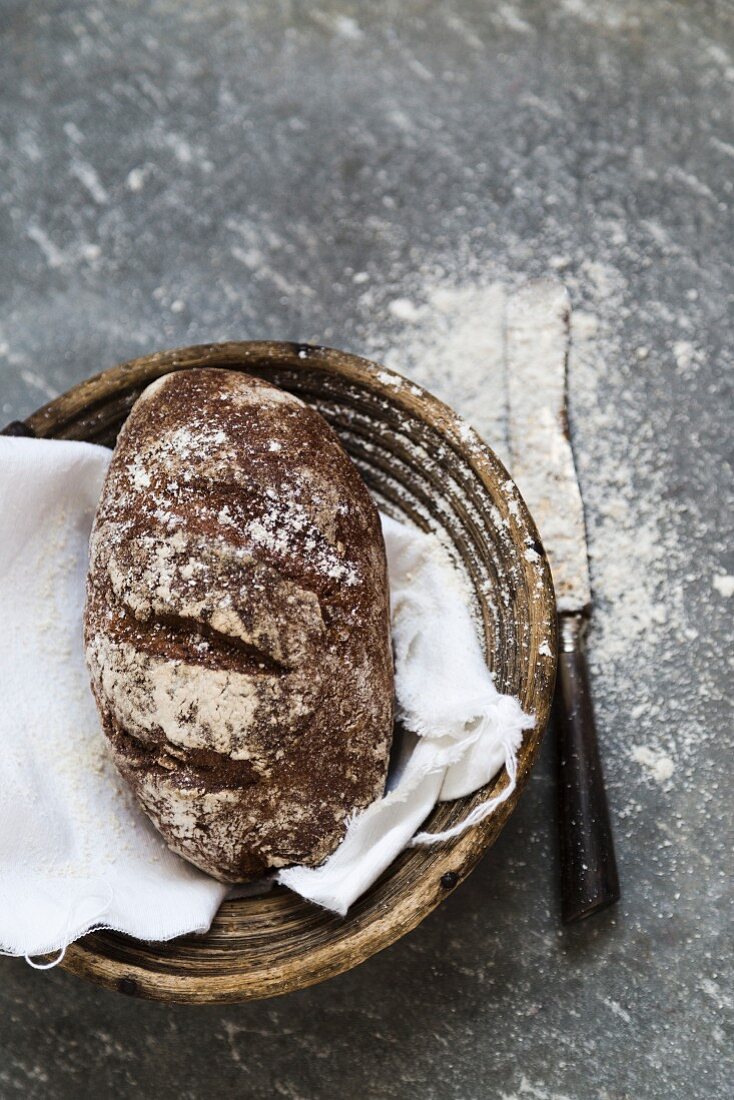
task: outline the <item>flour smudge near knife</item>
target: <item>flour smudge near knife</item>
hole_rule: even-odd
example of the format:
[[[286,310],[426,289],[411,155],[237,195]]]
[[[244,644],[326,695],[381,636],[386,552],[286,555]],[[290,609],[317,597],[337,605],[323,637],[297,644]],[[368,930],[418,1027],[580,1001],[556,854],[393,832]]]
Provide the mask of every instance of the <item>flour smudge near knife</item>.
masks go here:
[[[680,635],[695,640],[698,631],[686,612],[682,588],[668,585],[681,561],[681,550],[665,499],[662,473],[656,476],[656,490],[640,496],[634,473],[652,451],[649,437],[627,441],[602,398],[605,377],[622,375],[631,368],[618,334],[625,284],[615,268],[600,261],[583,261],[579,275],[568,274],[569,257],[557,256],[547,266],[568,285],[573,303],[568,402],[575,456],[586,511],[594,616],[588,639],[589,660],[598,691],[597,716],[605,752],[615,764],[610,770],[610,791],[614,786],[614,772],[629,769],[631,778],[668,790],[678,775],[685,783],[698,747],[697,733],[684,721],[676,725],[666,720],[669,701],[660,699],[650,678],[633,676],[637,663],[652,664],[666,654],[668,641]],[[387,334],[378,309],[366,329],[360,349],[418,382],[456,408],[492,446],[511,470],[507,428],[507,382],[504,363],[503,332],[507,297],[523,279],[501,272],[484,282],[469,263],[466,277],[459,271],[436,273],[432,266],[394,296],[402,303]],[[634,819],[637,802],[627,782],[619,816],[625,823]],[[364,291],[365,305],[377,305],[373,290]],[[651,353],[638,348],[640,363]]]

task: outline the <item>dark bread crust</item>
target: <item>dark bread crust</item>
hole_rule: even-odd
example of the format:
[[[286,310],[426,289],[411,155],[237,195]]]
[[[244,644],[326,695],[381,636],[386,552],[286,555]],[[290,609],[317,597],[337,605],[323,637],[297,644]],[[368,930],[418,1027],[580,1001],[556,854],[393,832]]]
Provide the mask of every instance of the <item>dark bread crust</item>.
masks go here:
[[[222,881],[245,881],[291,863],[317,865],[340,843],[348,814],[366,807],[383,790],[393,726],[393,681],[385,552],[376,506],[334,432],[315,411],[281,390],[236,371],[192,370],[165,376],[141,395],[121,432],[105,483],[92,533],[85,619],[85,643],[94,694],[119,769],[172,849]]]

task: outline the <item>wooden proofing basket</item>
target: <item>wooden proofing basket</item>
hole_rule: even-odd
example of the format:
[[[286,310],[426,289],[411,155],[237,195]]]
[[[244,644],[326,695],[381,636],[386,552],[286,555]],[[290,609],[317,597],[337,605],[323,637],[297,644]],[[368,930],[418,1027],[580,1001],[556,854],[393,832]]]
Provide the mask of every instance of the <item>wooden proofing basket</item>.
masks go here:
[[[265,896],[225,901],[208,933],[161,944],[146,944],[109,931],[93,932],[69,947],[62,966],[76,974],[125,993],[166,1002],[233,1002],[282,994],[323,980],[353,967],[415,927],[467,875],[496,838],[515,807],[537,755],[550,708],[556,668],[556,614],[550,573],[534,524],[507,473],[492,451],[447,407],[414,384],[363,359],[338,351],[314,346],[266,342],[234,342],[161,352],[115,367],[73,388],[14,428],[40,437],[85,440],[111,446],[135,399],[150,382],[167,372],[202,367],[242,370],[276,383],[315,407],[331,423],[383,509],[442,534],[462,564],[473,589],[478,620],[483,629],[487,659],[500,691],[514,693],[537,719],[519,752],[517,789],[493,814],[452,842],[405,851],[342,920],[278,887]],[[504,770],[489,786],[466,798],[438,806],[424,827],[433,831],[447,828],[508,781]]]

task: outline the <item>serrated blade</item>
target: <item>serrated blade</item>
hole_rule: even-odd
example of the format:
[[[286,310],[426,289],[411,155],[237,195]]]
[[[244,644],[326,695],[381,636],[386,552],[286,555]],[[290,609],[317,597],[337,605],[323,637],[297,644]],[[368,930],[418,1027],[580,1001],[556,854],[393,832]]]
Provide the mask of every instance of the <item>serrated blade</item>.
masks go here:
[[[566,407],[567,364],[570,338],[570,303],[565,286],[550,280],[540,280],[526,285],[508,298],[506,318],[506,372],[508,399],[508,429],[512,474],[535,520],[550,563],[559,613],[585,612],[590,608],[591,598],[583,505],[569,437]]]

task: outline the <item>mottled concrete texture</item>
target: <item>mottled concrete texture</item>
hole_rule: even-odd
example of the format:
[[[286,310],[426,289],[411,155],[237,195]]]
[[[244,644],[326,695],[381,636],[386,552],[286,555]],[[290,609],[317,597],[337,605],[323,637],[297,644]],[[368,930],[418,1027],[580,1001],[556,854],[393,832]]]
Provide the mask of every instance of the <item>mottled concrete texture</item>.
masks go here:
[[[91,1097],[484,1098],[554,1100],[708,1100],[732,1095],[730,706],[731,549],[726,540],[731,494],[731,196],[734,167],[734,15],[728,2],[545,0],[355,3],[213,0],[0,0],[0,295],[0,413],[10,421],[100,368],[155,348],[227,337],[310,338],[377,355],[400,340],[410,309],[388,309],[395,297],[424,303],[424,286],[561,271],[581,309],[601,320],[605,352],[594,369],[578,363],[571,413],[589,520],[598,620],[591,637],[598,716],[615,816],[624,898],[618,910],[566,931],[558,922],[550,741],[517,813],[476,873],[417,931],[363,967],[322,987],[277,1001],[226,1008],[169,1009],[102,992],[59,971],[39,975],[16,959],[0,964],[0,1096]],[[620,561],[645,606],[618,586]],[[481,400],[469,408],[457,390],[455,400],[481,428]],[[639,572],[629,551],[642,527]],[[452,379],[437,386],[451,400]]]

